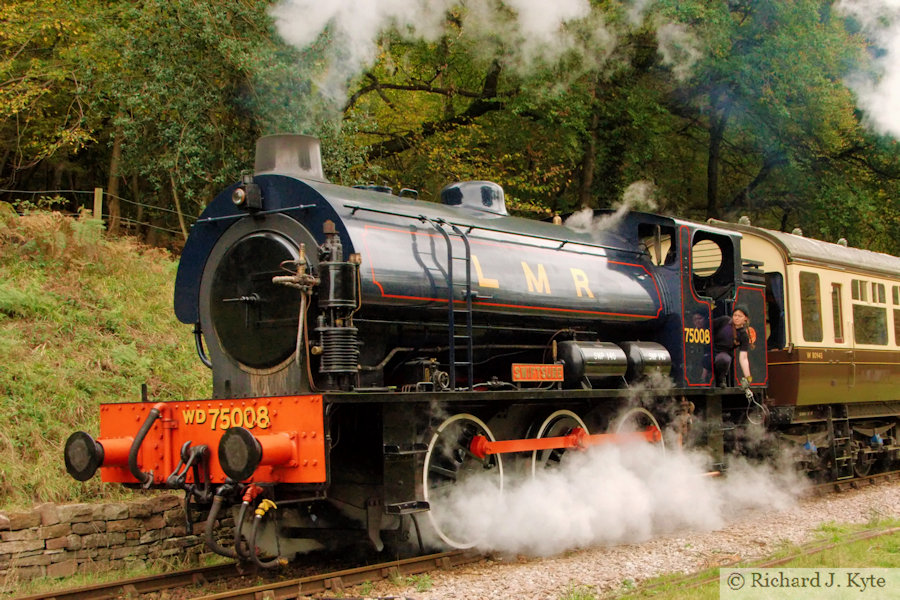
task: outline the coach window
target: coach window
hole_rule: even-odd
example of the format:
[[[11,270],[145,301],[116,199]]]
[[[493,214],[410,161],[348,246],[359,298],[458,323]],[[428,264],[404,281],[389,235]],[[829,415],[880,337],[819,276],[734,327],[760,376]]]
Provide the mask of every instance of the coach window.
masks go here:
[[[887,324],[887,309],[885,308],[860,304],[853,304],[854,331],[854,340],[858,344],[887,345],[888,341]]]
[[[823,332],[821,310],[820,285],[818,274],[807,272],[800,272],[799,276],[800,290],[801,320],[804,340],[810,342],[823,342]]]
[[[900,308],[893,308],[894,323],[895,345],[900,346]]]
[[[831,296],[832,302],[832,306],[834,333],[834,342],[840,344],[844,342],[842,326],[841,284],[833,283]]]
[[[892,286],[892,298],[894,307],[893,311],[894,321],[895,345],[900,346],[900,286]]]
[[[693,272],[696,276],[703,277],[709,277],[716,273],[723,261],[723,256],[720,247],[713,241],[709,239],[704,239],[695,243],[692,250],[693,258]]]
[[[851,291],[853,300],[863,301],[863,302],[867,301],[867,287],[865,281],[853,279],[851,282]]]
[[[784,283],[782,274],[777,272],[765,273],[766,293],[766,305],[767,309],[766,320],[767,349],[781,349],[786,345],[784,303]]]

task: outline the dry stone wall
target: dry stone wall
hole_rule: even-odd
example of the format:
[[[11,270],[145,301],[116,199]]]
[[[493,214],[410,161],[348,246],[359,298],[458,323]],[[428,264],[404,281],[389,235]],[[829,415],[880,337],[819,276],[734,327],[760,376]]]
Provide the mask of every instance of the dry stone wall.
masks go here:
[[[76,574],[115,570],[166,560],[178,565],[195,562],[209,553],[203,538],[203,523],[195,524],[193,535],[188,534],[181,498],[171,495],[162,495],[143,500],[102,504],[39,505],[29,512],[0,512],[0,581],[21,581],[44,577],[58,578]],[[216,533],[221,537],[231,537],[232,519],[223,519]]]

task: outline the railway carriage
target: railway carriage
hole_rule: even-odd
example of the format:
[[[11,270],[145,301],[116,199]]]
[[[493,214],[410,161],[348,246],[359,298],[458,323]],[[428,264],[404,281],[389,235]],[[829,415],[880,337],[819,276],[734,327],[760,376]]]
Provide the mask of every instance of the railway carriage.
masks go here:
[[[773,422],[782,425],[781,433],[795,441],[817,447],[827,446],[830,450],[823,455],[842,476],[867,474],[876,464],[884,464],[896,458],[898,417],[900,408],[900,258],[803,237],[801,233],[785,233],[738,224],[715,223],[743,235],[743,255],[758,264],[765,275],[767,305],[766,318],[766,343],[771,381],[767,393]]]
[[[896,326],[877,367],[869,358],[870,330],[897,295],[898,259],[877,254],[881,267],[854,271],[856,279],[840,280],[842,293],[873,299],[848,301],[842,332],[854,331],[853,386],[873,390],[871,399],[816,401],[815,383],[807,382],[802,352],[824,352],[825,336],[835,333],[821,308],[819,342],[799,345],[812,293],[807,272],[820,278],[820,301],[844,265],[824,259],[812,266],[800,265],[808,257],[773,233],[722,223],[701,224],[645,213],[591,215],[589,227],[509,217],[500,185],[481,181],[450,184],[437,204],[378,188],[346,188],[325,181],[317,140],[303,136],[272,136],[259,141],[255,172],[216,196],[192,228],[176,278],[175,313],[193,328],[199,357],[212,370],[213,399],[103,404],[99,438],[77,431],[65,444],[66,469],[83,481],[99,470],[104,481],[136,486],[185,490],[186,508],[208,510],[206,538],[215,551],[271,566],[300,551],[357,538],[381,550],[386,541],[403,545],[421,525],[445,545],[468,548],[478,540],[459,533],[443,504],[446,491],[475,473],[502,489],[504,477],[555,467],[564,455],[595,444],[634,442],[707,448],[712,469],[725,469],[727,455],[742,448],[740,431],[764,424],[807,449],[810,469],[837,476],[896,455]],[[767,342],[750,350],[751,383],[728,374],[725,387],[715,386],[712,323],[740,303],[758,329],[768,320],[767,339],[780,340],[767,359]],[[214,524],[228,506],[238,522],[233,544],[216,539]],[[822,412],[822,407],[853,406],[849,412]],[[896,314],[885,315],[885,327],[897,321]]]

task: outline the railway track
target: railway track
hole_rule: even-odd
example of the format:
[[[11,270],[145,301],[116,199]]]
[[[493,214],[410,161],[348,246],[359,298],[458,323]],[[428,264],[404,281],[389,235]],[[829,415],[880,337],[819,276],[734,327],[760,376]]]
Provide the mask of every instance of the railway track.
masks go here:
[[[482,556],[474,552],[453,551],[339,571],[278,582],[267,583],[249,588],[202,596],[194,600],[289,600],[331,590],[337,596],[343,595],[344,587],[361,584],[366,582],[420,574],[437,569],[447,569],[479,560]]]
[[[900,470],[894,470],[850,479],[828,482],[815,485],[813,489],[815,493],[823,494],[848,490],[876,484],[880,482],[887,482],[896,480],[900,480]]]
[[[330,590],[338,594],[345,587],[383,579],[421,574],[436,569],[447,569],[478,560],[481,555],[459,551],[453,551],[306,576],[268,582],[250,587],[203,596],[187,593],[184,597],[215,599],[284,600]],[[262,577],[266,575],[281,576],[279,571],[262,572],[255,569],[246,569],[234,562],[210,567],[202,567],[87,586],[67,590],[51,591],[17,598],[14,600],[110,600],[124,597],[133,598],[142,595],[180,588],[193,588],[202,593],[202,586],[250,575]]]
[[[335,571],[262,583],[252,587],[199,596],[188,593],[184,596],[205,600],[245,599],[250,600],[287,600],[312,594],[332,591],[336,596],[342,595],[344,588],[378,580],[422,574],[437,569],[446,569],[480,560],[481,556],[473,552],[453,551]],[[51,599],[56,600],[101,600],[135,596],[180,588],[191,588],[200,593],[209,584],[250,575],[263,576],[277,572],[262,572],[233,562],[219,565],[189,569],[157,575],[134,578],[62,591],[55,591],[15,598],[21,600]],[[900,480],[900,469],[847,480],[817,484],[812,489],[812,493],[822,495],[854,489],[883,482]],[[828,549],[819,543],[802,552],[811,553]],[[876,536],[878,532],[862,532],[847,539],[854,542],[859,536]],[[754,565],[760,567],[777,566],[778,562]],[[893,533],[893,529],[883,533]]]
[[[236,563],[227,563],[214,566],[200,567],[161,574],[139,577],[63,590],[52,591],[15,598],[15,600],[100,600],[120,598],[125,596],[130,597],[171,589],[205,585],[209,583],[241,575],[240,566]]]

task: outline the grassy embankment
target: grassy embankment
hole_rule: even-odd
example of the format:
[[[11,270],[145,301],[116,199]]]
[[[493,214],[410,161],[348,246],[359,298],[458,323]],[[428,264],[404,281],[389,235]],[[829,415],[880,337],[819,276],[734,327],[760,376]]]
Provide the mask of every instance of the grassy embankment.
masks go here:
[[[19,218],[8,205],[0,203],[0,510],[23,508],[40,501],[76,502],[112,497],[121,494],[116,486],[101,486],[99,476],[81,485],[65,473],[62,449],[67,436],[76,429],[98,434],[98,407],[101,402],[140,401],[140,384],[147,382],[151,401],[209,396],[210,376],[195,355],[190,328],[178,322],[171,309],[176,262],[168,252],[139,245],[130,239],[105,239],[100,223],[43,212]]]
[[[627,579],[618,591],[608,594],[599,595],[588,586],[572,586],[559,600],[641,600],[645,599],[662,600],[718,600],[720,596],[719,572],[729,572],[734,568],[754,567],[771,561],[796,557],[772,569],[803,568],[829,569],[834,568],[900,568],[900,533],[892,533],[876,538],[853,541],[853,534],[865,531],[880,531],[900,527],[900,519],[883,519],[874,514],[872,520],[866,524],[848,524],[826,523],[820,526],[814,541],[802,546],[787,544],[780,550],[766,559],[750,562],[742,562],[736,565],[711,568],[688,576],[681,574],[666,575],[643,583],[638,589]],[[823,543],[834,544],[832,548],[806,554],[806,549],[818,546]],[[816,598],[815,590],[811,590],[804,598]],[[850,591],[848,597],[863,597],[856,591]]]

